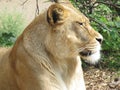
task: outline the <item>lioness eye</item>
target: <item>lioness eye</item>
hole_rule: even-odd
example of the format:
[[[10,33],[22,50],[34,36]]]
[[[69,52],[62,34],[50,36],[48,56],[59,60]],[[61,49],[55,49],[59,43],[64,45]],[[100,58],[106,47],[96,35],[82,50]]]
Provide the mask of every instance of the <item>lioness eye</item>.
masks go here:
[[[83,25],[83,23],[78,23],[81,25]]]
[[[75,22],[79,24],[79,25],[83,25],[83,23],[81,22]]]

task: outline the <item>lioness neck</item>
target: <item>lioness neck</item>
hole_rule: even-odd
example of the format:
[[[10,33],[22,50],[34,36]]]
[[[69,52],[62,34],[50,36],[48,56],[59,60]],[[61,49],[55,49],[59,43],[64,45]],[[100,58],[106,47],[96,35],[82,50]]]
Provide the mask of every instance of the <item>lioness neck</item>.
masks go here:
[[[13,62],[17,62],[15,63],[17,74],[17,80],[18,86],[20,86],[22,88],[31,88],[26,90],[33,90],[32,86],[30,85],[33,85],[31,82],[34,82],[34,86],[34,90],[38,90],[38,89],[41,85],[42,82],[43,84],[43,85],[49,85],[47,86],[43,86],[43,88],[46,87],[46,88],[48,87],[49,88],[44,90],[77,90],[77,88],[80,88],[80,85],[76,85],[80,83],[85,80],[79,80],[83,75],[81,67],[81,61],[79,56],[69,57],[70,58],[57,57],[52,54],[54,53],[49,52],[49,51],[45,46],[45,42],[48,31],[48,27],[49,27],[45,19],[46,16],[43,14],[41,14],[39,20],[37,19],[33,21],[35,23],[31,23],[25,30],[24,33],[20,36],[16,42],[12,51],[16,52],[12,54],[17,54],[12,56],[15,58],[13,58]],[[55,87],[60,88],[58,89],[54,89],[54,86],[51,85],[56,83]],[[34,78],[31,81],[30,77]],[[47,82],[49,84],[44,84]],[[14,57],[15,55],[17,58]],[[22,81],[23,79],[24,81],[24,82]],[[44,22],[39,22],[42,21]],[[40,27],[35,27],[38,26]],[[29,73],[29,78],[28,76]],[[43,90],[45,89],[40,89]],[[18,58],[20,59],[17,59]],[[14,61],[15,60],[17,61]],[[22,77],[23,76],[25,77]]]

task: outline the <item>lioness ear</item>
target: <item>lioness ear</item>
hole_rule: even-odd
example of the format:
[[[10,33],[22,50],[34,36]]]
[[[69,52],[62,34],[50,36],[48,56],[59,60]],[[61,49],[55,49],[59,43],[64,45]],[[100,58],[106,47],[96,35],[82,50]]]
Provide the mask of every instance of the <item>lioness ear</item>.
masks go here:
[[[59,4],[54,4],[50,6],[47,12],[47,20],[50,25],[55,25],[62,24],[65,20],[66,19],[68,14],[67,11],[68,10],[65,10],[63,6]]]

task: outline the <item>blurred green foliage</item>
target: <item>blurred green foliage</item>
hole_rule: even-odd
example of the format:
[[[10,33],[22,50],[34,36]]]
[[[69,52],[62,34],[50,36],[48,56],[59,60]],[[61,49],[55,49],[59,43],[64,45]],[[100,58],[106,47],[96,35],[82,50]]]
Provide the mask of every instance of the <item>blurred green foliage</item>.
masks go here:
[[[14,44],[12,43],[14,43],[16,39],[20,34],[23,30],[24,26],[24,21],[21,13],[17,12],[13,11],[15,12],[11,11],[9,11],[6,9],[1,12],[0,13],[0,46],[10,46]]]

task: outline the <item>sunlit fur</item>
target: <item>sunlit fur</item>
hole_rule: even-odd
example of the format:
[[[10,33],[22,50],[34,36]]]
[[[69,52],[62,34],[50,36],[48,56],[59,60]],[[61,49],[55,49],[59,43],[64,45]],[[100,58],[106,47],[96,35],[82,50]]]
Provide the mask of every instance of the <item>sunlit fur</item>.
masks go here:
[[[70,4],[66,3],[62,3],[58,4],[54,4],[49,7],[46,11],[38,16],[24,31],[19,37],[12,48],[7,50],[5,49],[1,49],[0,52],[0,85],[0,90],[86,90],[84,81],[82,68],[81,65],[81,58],[88,62],[95,63],[99,60],[100,56],[100,46],[101,48],[100,42],[97,41],[96,38],[100,38],[102,41],[102,36],[91,27],[88,18],[86,17],[80,12],[76,9]],[[91,55],[87,55],[86,52],[85,55],[80,54],[80,53],[84,53],[85,51],[89,51],[93,53]],[[57,17],[52,17],[55,16]],[[2,51],[5,50],[4,52]]]
[[[82,57],[85,61],[86,62],[93,64],[99,63],[98,62],[100,59],[100,55],[101,57],[100,52],[101,48],[99,47],[101,47],[99,43],[98,45],[91,47],[94,49],[88,49],[90,50],[94,53],[93,54],[89,56],[81,56],[81,59]]]

